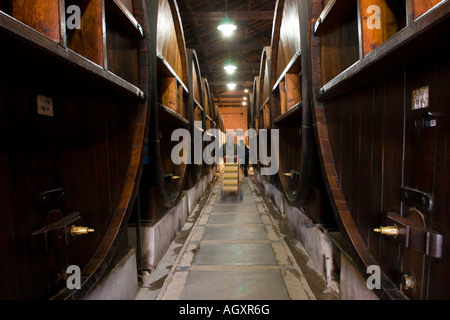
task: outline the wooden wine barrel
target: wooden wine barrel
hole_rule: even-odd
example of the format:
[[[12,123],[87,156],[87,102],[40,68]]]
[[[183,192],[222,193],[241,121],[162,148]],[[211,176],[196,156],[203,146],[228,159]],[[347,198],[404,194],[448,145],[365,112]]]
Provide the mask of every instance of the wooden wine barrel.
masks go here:
[[[207,78],[202,78],[202,91],[205,113],[204,111],[205,129],[205,134],[210,134],[207,130],[216,129],[216,124],[214,120],[214,98],[211,92]],[[215,165],[207,165],[205,162],[206,172],[210,172],[214,167],[215,169]],[[205,142],[205,148],[209,143],[210,142]],[[210,139],[219,139],[217,137]],[[214,157],[214,154],[210,155]]]
[[[257,121],[257,129],[258,151],[258,155],[257,164],[255,168],[258,172],[262,173],[261,168],[270,166],[261,162],[261,154],[271,155],[272,147],[272,129],[275,129],[274,123],[275,107],[274,96],[272,92],[273,81],[272,58],[272,46],[268,46],[263,49],[261,56],[260,69],[259,78],[255,78],[254,85],[258,86],[255,92],[255,97],[256,101],[255,106],[255,121]],[[260,175],[265,179],[278,187],[278,173],[268,175]],[[266,141],[262,141],[261,130],[263,129],[266,131],[267,135]],[[274,152],[279,152],[275,146]],[[275,164],[271,164],[272,167]]]
[[[219,110],[219,109],[216,104],[215,109],[215,113],[214,111],[216,126],[217,124],[217,130],[218,128],[221,132],[225,132],[225,129],[223,117]]]
[[[271,56],[271,47],[265,47],[262,52],[260,65],[259,82],[259,91],[258,100],[256,105],[259,116],[259,128],[264,129],[268,129],[272,128],[271,109]]]
[[[258,145],[257,165],[253,168],[257,171],[260,172],[262,164],[259,157],[261,150],[258,149],[262,146],[259,143],[260,136],[259,135],[261,129],[269,130],[272,126],[271,113],[271,97],[270,84],[271,80],[270,76],[271,66],[271,47],[265,47],[262,52],[261,56],[259,76],[254,79],[254,118],[257,133]],[[270,141],[268,141],[263,147],[270,151]],[[263,152],[267,152],[265,149]]]
[[[69,1],[48,0],[36,2],[0,1],[0,31],[2,71],[0,77],[0,221],[2,228],[0,239],[0,299],[76,299],[82,297],[92,289],[110,266],[113,258],[125,253],[127,248],[126,227],[137,192],[143,161],[145,136],[148,129],[147,104],[143,102],[146,90],[139,89],[139,53],[142,37],[137,20],[144,24],[146,16],[134,16],[132,12],[141,12],[143,1],[127,1],[127,7],[119,1],[84,1],[81,7],[81,29],[74,29],[59,13],[61,3],[68,10]],[[69,266],[77,266],[81,272],[80,289],[71,291],[66,284]]]
[[[216,128],[220,131],[219,144],[219,145],[223,145],[225,143],[226,139],[226,132],[225,125],[224,121],[223,116],[219,110],[218,106],[216,104],[215,106],[215,113],[214,111],[215,116]],[[216,161],[218,160],[217,158]]]
[[[248,95],[248,99],[247,118],[247,127],[250,129],[254,129],[253,109],[253,95],[254,94],[250,93]]]
[[[147,12],[150,16],[149,21],[149,34],[148,55],[150,72],[147,79],[141,80],[148,82],[152,89],[150,97],[151,110],[147,153],[147,160],[144,169],[141,186],[141,202],[142,220],[155,222],[165,215],[166,209],[176,206],[182,197],[187,174],[187,167],[185,162],[176,165],[171,157],[172,150],[180,141],[172,141],[172,134],[178,129],[187,129],[190,123],[186,112],[189,95],[188,84],[188,72],[187,55],[181,21],[176,2],[172,0],[162,0],[158,1],[151,1]]]
[[[373,289],[381,299],[449,299],[450,248],[449,244],[450,223],[448,216],[450,184],[448,168],[450,133],[448,124],[450,120],[449,96],[450,48],[447,31],[450,26],[450,3],[446,1],[361,1],[359,5],[338,6],[343,1],[330,1],[324,8],[320,2],[313,2],[311,63],[314,98],[313,107],[322,166],[333,207],[343,234],[347,236],[353,259],[365,277],[370,275],[366,268],[377,265],[381,271],[381,289]],[[382,19],[377,21],[376,8],[369,5],[376,5],[382,11]]]
[[[210,89],[209,82],[208,82],[207,78],[202,78],[202,92],[204,104],[205,112],[204,111],[205,125],[205,130],[213,129],[215,128],[214,113],[214,99]]]
[[[313,163],[315,154],[314,133],[309,102],[309,91],[308,48],[307,43],[308,17],[306,13],[306,6],[299,1],[292,0],[278,1],[274,23],[274,31],[272,37],[271,78],[273,96],[272,103],[272,110],[274,121],[274,127],[279,130],[280,139],[279,152],[279,168],[278,175],[288,203],[294,206],[304,206],[309,197],[314,174]]]
[[[191,155],[190,176],[188,177],[187,188],[193,187],[201,178],[206,171],[206,166],[203,162],[203,151],[206,143],[202,142],[197,144],[194,138],[198,136],[201,140],[206,129],[206,113],[202,79],[201,72],[197,55],[195,49],[187,49],[188,77],[189,100],[187,107],[187,117],[190,123],[189,127],[191,135]],[[202,157],[199,159],[195,159],[196,154]]]
[[[257,106],[259,99],[259,92],[260,88],[259,87],[260,82],[260,78],[261,77],[257,76],[254,79],[253,86],[251,104],[251,125],[258,133],[259,127],[259,112],[257,111],[258,107]]]

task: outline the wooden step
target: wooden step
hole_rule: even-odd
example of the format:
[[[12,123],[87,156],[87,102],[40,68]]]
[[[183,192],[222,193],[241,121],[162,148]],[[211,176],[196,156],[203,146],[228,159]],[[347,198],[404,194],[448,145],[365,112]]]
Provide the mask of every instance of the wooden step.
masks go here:
[[[226,186],[237,186],[238,184],[238,182],[236,181],[224,181],[223,185]]]
[[[224,186],[222,190],[223,192],[223,194],[231,193],[235,193],[239,192],[239,188],[235,187],[228,187],[230,186],[226,187]]]

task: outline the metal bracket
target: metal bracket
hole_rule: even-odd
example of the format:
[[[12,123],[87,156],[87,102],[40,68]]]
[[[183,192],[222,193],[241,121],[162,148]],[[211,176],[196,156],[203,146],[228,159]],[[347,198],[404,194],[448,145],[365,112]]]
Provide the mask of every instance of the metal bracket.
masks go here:
[[[76,237],[72,235],[71,228],[74,222],[80,219],[81,217],[79,212],[73,212],[65,217],[42,228],[38,230],[31,235],[32,241],[32,247],[36,249],[44,248],[45,252],[48,252],[62,248],[66,246],[76,239]]]
[[[424,210],[428,211],[432,209],[432,205],[433,203],[432,199],[429,195],[425,193],[420,191],[407,188],[402,188],[401,193],[401,200],[407,204],[414,207]]]
[[[42,207],[49,210],[59,207],[64,206],[66,202],[66,194],[64,189],[54,189],[56,190],[52,190],[41,193],[38,197],[38,201],[41,207]]]
[[[442,257],[443,239],[443,235],[420,224],[410,219],[401,216],[390,211],[387,215],[386,224],[395,226],[398,230],[398,234],[393,238],[401,245],[412,250],[419,252],[431,257],[438,258]]]

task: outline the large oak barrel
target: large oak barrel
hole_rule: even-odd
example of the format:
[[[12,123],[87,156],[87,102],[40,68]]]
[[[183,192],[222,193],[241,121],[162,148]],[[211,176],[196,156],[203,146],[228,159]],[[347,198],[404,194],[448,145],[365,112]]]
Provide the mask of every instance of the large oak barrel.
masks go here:
[[[146,221],[155,222],[165,215],[168,209],[177,205],[181,199],[187,175],[187,166],[184,160],[179,166],[172,160],[172,151],[181,141],[172,141],[172,134],[178,129],[189,129],[190,122],[188,118],[187,107],[189,96],[187,55],[181,21],[176,2],[172,0],[160,0],[158,1],[150,1],[148,12],[149,16],[149,36],[148,51],[149,71],[148,78],[141,80],[148,82],[152,90],[149,98],[151,106],[147,153],[148,160],[144,166],[141,188],[141,210],[142,220]]]
[[[271,148],[271,138],[270,131],[273,127],[272,114],[272,108],[271,79],[271,60],[272,56],[271,51],[271,47],[267,46],[262,50],[260,64],[260,70],[258,78],[255,78],[254,83],[254,108],[254,119],[257,133],[258,145],[257,164],[254,168],[261,174],[261,168],[267,166],[267,164],[263,164],[260,157],[261,153],[269,155]],[[263,142],[261,141],[260,130],[263,129],[267,131],[267,139]],[[274,183],[275,174],[268,176],[263,176],[264,178]]]
[[[450,3],[446,1],[362,1],[355,2],[329,1],[325,7],[319,2],[313,2],[312,13],[311,65],[314,97],[313,112],[322,166],[333,207],[342,232],[347,237],[352,256],[362,275],[368,278],[370,265],[381,269],[381,289],[373,289],[382,299],[449,299],[450,278],[446,275],[450,269],[450,222],[448,213],[450,194],[449,155],[450,131],[449,78],[450,66],[448,32],[450,25]]]
[[[225,131],[225,126],[222,114],[221,114],[218,106],[216,105],[215,104],[214,111],[215,109],[214,113],[215,121],[218,131],[219,129],[223,134]]]
[[[47,0],[43,1],[0,1],[0,31],[2,71],[0,77],[0,222],[2,229],[0,236],[0,299],[74,299],[82,297],[91,290],[109,267],[114,257],[126,253],[126,227],[137,192],[143,160],[145,135],[148,128],[147,105],[143,101],[147,88],[139,89],[139,53],[142,35],[137,19],[142,25],[146,18],[142,10],[144,1],[114,1],[71,1]],[[81,274],[80,290],[69,290],[66,286],[69,265],[79,267]],[[68,15],[64,16],[72,4],[78,5],[80,22],[78,30]]]
[[[203,161],[203,150],[206,145],[203,141],[203,135],[206,130],[206,112],[201,72],[197,55],[195,49],[188,49],[187,52],[188,74],[188,80],[189,98],[187,108],[187,117],[190,123],[189,127],[191,136],[191,158],[190,173],[186,187],[187,188],[193,187],[201,178],[206,171],[206,166]],[[202,141],[199,144],[198,141]]]
[[[271,76],[271,89],[273,93],[272,108],[274,127],[279,130],[280,139],[279,152],[279,168],[278,173],[281,184],[289,204],[295,206],[304,206],[310,195],[315,171],[313,167],[315,156],[314,134],[310,108],[308,78],[309,80],[307,35],[308,25],[308,9],[302,1],[286,0],[277,2],[272,39]]]
[[[214,98],[211,92],[209,84],[207,78],[202,78],[202,94],[204,103],[204,107],[205,111],[203,115],[204,117],[205,130],[205,134],[210,134],[207,130],[216,129],[216,124],[214,120]],[[215,169],[215,164],[209,165],[208,166],[205,162],[206,172],[210,172],[214,167]],[[211,137],[211,141],[214,141],[220,137]],[[206,145],[210,143],[207,141]],[[211,156],[215,156],[212,153]]]
[[[216,125],[216,129],[219,130],[220,134],[219,139],[219,146],[221,146],[226,141],[225,136],[226,134],[225,129],[225,125],[224,121],[223,116],[220,111],[219,107],[216,104],[214,107],[214,116]],[[220,162],[220,159],[216,158],[217,159],[215,160]]]
[[[205,126],[205,130],[207,130],[214,129],[216,125],[214,119],[214,98],[210,89],[209,83],[207,78],[202,78],[202,94],[204,103],[205,113],[204,111]]]
[[[249,124],[249,127],[253,128],[256,132],[257,133],[259,129],[259,118],[258,105],[257,107],[259,96],[259,91],[260,77],[256,76],[254,79],[252,92],[250,102],[250,108],[248,108],[252,111],[250,112],[251,116]]]
[[[271,109],[271,76],[271,47],[265,47],[262,52],[261,57],[259,79],[260,77],[258,92],[258,99],[256,105],[257,111],[259,115],[259,129],[268,129],[272,128]]]

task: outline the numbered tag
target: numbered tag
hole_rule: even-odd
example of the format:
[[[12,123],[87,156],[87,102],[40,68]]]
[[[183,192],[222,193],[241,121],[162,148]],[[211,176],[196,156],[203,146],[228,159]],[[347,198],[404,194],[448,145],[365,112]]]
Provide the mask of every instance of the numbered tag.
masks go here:
[[[44,116],[53,117],[54,115],[53,102],[52,98],[47,97],[42,95],[38,95],[37,98],[37,113]]]
[[[429,86],[425,86],[425,87],[420,88],[413,91],[412,96],[412,110],[417,110],[429,108]]]

